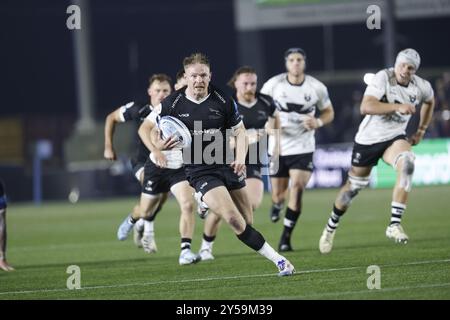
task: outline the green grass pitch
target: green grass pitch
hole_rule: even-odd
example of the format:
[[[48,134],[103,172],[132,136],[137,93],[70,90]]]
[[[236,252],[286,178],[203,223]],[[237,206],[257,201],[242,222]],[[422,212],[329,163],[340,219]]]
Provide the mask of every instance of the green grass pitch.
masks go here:
[[[173,198],[168,202],[155,221],[155,232],[159,252],[150,255],[135,247],[131,238],[123,243],[116,240],[116,229],[137,198],[107,199],[100,201],[82,201],[76,204],[64,203],[47,203],[39,207],[28,205],[10,204],[7,215],[8,223],[8,260],[16,269],[15,273],[0,272],[0,299],[218,299],[222,300],[269,299],[450,299],[450,186],[413,188],[402,224],[410,237],[408,245],[396,244],[388,240],[384,234],[390,215],[391,190],[365,190],[355,199],[351,208],[342,220],[336,236],[334,249],[328,256],[321,255],[318,250],[318,241],[331,209],[337,190],[307,190],[304,195],[303,212],[293,236],[294,251],[285,255],[297,268],[296,276],[279,278],[274,265],[238,241],[227,226],[223,224],[214,245],[215,260],[187,266],[178,266],[180,243],[178,228],[178,208]],[[263,203],[255,214],[255,226],[275,248],[282,230],[282,220],[275,224],[269,221],[270,198],[266,193]],[[67,290],[66,283],[68,278],[67,267],[75,264],[81,269],[81,290]],[[367,285],[369,265],[379,265],[381,273],[381,289],[368,290]],[[193,248],[194,252],[200,248],[203,222],[197,217]]]

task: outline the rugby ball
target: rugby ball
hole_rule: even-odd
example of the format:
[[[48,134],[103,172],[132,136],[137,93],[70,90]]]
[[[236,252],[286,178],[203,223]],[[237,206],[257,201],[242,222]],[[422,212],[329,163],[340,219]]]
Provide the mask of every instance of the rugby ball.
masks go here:
[[[161,138],[166,139],[172,136],[176,137],[178,141],[176,147],[180,147],[182,148],[187,147],[191,145],[192,141],[191,135],[189,130],[183,122],[176,118],[171,116],[164,116],[159,119],[158,126],[161,132]]]

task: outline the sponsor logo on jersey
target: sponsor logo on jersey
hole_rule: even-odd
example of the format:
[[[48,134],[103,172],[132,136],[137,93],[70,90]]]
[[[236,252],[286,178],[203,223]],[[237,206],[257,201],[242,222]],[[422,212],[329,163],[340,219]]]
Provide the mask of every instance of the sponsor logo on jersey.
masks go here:
[[[178,114],[179,117],[188,117],[191,115],[189,113],[186,113],[182,114]]]
[[[209,182],[204,182],[200,187],[200,189],[204,189],[204,187],[206,187],[208,183]]]
[[[221,131],[220,127],[219,129],[211,128],[213,129],[196,130],[192,130],[192,134],[195,135],[209,134],[213,135]]]
[[[209,111],[214,114],[210,115],[209,114],[209,119],[215,120],[216,119],[221,119],[222,117],[222,113],[218,110],[211,108],[209,108]]]

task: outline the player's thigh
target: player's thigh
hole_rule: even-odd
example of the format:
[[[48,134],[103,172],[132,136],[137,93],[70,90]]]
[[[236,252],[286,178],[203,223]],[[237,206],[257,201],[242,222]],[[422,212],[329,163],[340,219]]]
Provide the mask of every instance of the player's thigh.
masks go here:
[[[167,193],[162,193],[160,199],[159,205],[161,206],[167,201],[169,194],[169,192],[165,192]]]
[[[219,186],[210,190],[203,196],[203,200],[208,206],[211,210],[227,221],[231,225],[234,230],[238,232],[242,232],[245,227],[245,220],[239,212],[228,190],[223,186]]]
[[[185,180],[175,184],[171,187],[171,191],[175,197],[179,204],[183,209],[188,209],[193,207],[193,194],[194,190],[189,184],[187,180]]]
[[[155,194],[141,193],[141,195],[139,205],[139,213],[142,215],[147,216],[153,212],[157,207],[160,201],[161,195],[162,194]]]
[[[385,151],[383,155],[383,160],[388,164],[392,166],[393,165],[395,160],[399,154],[403,152],[410,151],[411,147],[410,143],[403,139],[399,139],[399,140],[394,141]]]
[[[249,196],[250,200],[250,201],[253,207],[258,207],[262,200],[264,189],[264,184],[262,180],[255,178],[248,178],[247,180],[246,178],[247,192]]]
[[[362,167],[352,166],[348,173],[348,175],[350,175],[356,177],[366,177],[370,175],[372,168],[372,166],[366,166]]]

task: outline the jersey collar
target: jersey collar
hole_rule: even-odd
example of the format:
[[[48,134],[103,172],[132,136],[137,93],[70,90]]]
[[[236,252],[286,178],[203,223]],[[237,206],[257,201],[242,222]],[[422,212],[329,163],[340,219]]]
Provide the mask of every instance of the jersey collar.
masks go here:
[[[256,95],[256,98],[254,102],[250,103],[242,103],[238,101],[236,94],[235,95],[234,93],[233,98],[237,104],[238,104],[245,107],[250,108],[257,104],[258,100],[258,95]]]
[[[306,74],[305,73],[303,81],[299,84],[294,84],[290,82],[288,78],[288,74],[286,72],[286,81],[287,81],[289,85],[294,86],[298,86],[298,87],[302,86],[305,82],[306,78]]]
[[[186,99],[187,99],[192,102],[196,104],[200,104],[207,100],[209,98],[210,94],[211,93],[206,94],[208,95],[206,96],[200,100],[199,101],[194,99],[195,98],[191,98],[185,91],[185,95]]]

